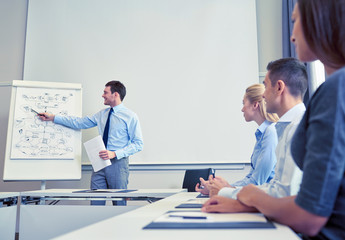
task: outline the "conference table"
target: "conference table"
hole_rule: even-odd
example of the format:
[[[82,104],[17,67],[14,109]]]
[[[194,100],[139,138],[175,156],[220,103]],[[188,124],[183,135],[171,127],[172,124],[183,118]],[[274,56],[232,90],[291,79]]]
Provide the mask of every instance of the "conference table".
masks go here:
[[[33,203],[43,205],[50,200],[49,204],[54,205],[60,201],[64,201],[70,203],[75,200],[84,201],[98,200],[113,201],[120,201],[124,200],[137,201],[144,201],[153,202],[167,197],[176,193],[186,191],[185,189],[100,189],[96,190],[82,189],[45,189],[47,190],[28,191],[20,193],[21,199],[21,204],[31,204]]]
[[[14,239],[15,237],[16,224],[17,210],[17,205],[19,194],[19,192],[0,192],[0,239]]]
[[[187,192],[179,192],[154,203],[146,205],[128,212],[94,223],[55,237],[54,239],[62,240],[77,239],[145,239],[156,240],[197,239],[232,239],[248,240],[261,239],[268,240],[272,239],[289,240],[300,239],[290,228],[273,222],[275,228],[264,228],[214,229],[142,229],[147,225],[167,212],[176,209],[175,207],[189,200],[197,197],[199,193]]]
[[[117,216],[141,207],[144,205],[150,204],[167,197],[180,192],[187,191],[184,189],[145,189],[133,190],[109,189],[99,190],[77,189],[45,189],[47,190],[28,191],[20,193],[21,202],[20,207],[19,234],[21,240],[30,239],[50,239],[57,236],[112,217]],[[104,206],[98,206],[90,205],[90,200],[104,200],[108,203]],[[127,206],[112,206],[111,201],[121,201],[123,200],[129,201]]]

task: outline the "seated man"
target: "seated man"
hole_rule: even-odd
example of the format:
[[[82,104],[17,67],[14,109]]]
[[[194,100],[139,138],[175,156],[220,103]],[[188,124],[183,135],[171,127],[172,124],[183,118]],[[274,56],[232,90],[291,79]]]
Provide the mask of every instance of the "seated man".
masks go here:
[[[273,197],[280,197],[289,196],[297,193],[299,189],[299,185],[302,178],[302,173],[293,161],[290,150],[290,145],[292,137],[305,111],[305,107],[302,100],[307,87],[307,74],[304,64],[293,58],[282,59],[269,63],[267,67],[268,72],[266,75],[264,82],[266,89],[264,93],[264,97],[266,101],[268,112],[276,112],[280,118],[276,124],[276,128],[278,136],[278,143],[276,151],[277,163],[275,169],[275,177],[269,182],[258,187]],[[255,209],[247,207],[236,200],[240,188],[222,187],[219,192],[219,196],[215,196],[205,203],[202,210],[208,212],[230,212],[255,211]],[[210,178],[207,187],[220,186],[225,180],[215,178]]]

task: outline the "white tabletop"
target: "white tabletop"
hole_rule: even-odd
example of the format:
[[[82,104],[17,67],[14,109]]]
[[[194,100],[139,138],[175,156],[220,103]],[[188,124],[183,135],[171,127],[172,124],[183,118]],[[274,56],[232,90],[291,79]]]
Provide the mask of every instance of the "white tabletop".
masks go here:
[[[47,189],[45,190],[29,191],[20,193],[21,196],[40,197],[57,197],[61,196],[66,197],[89,197],[90,195],[94,196],[117,197],[149,197],[164,198],[172,195],[177,193],[186,191],[186,189],[139,189],[134,191],[126,192],[120,192],[125,189],[104,189],[104,191],[110,191],[108,192],[77,192],[82,191],[87,189]],[[100,188],[99,191],[103,191]]]
[[[13,197],[17,197],[21,194],[18,192],[0,192],[0,199],[8,198]]]
[[[74,239],[142,239],[159,240],[198,239],[220,239],[224,238],[229,239],[252,240],[256,239],[273,240],[279,239],[282,240],[286,239],[290,240],[299,239],[297,235],[289,228],[279,224],[275,224],[276,228],[274,229],[197,229],[183,229],[169,230],[165,229],[159,230],[143,230],[142,228],[161,215],[183,202],[196,197],[199,193],[194,193],[182,192],[184,193],[179,193],[149,205],[145,206],[124,214],[108,219],[102,221],[60,236],[56,238],[61,240]]]

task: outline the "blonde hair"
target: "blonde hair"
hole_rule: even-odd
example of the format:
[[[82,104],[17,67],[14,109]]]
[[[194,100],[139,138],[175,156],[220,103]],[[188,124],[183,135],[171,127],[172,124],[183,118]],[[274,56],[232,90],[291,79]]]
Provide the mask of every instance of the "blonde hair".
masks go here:
[[[265,118],[265,119],[269,121],[274,122],[278,121],[279,119],[278,115],[275,113],[267,113],[266,109],[266,105],[264,100],[263,98],[263,94],[265,90],[265,88],[263,84],[256,84],[249,86],[246,90],[245,94],[245,98],[252,104],[256,102],[258,102],[261,116]]]

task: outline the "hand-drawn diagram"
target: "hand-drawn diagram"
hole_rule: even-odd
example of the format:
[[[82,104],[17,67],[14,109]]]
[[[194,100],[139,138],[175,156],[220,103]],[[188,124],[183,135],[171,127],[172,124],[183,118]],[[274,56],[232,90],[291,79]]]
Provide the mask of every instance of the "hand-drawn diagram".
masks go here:
[[[31,88],[26,88],[18,87],[16,95],[16,104],[14,112],[14,117],[12,137],[11,159],[74,159],[74,152],[75,130],[70,129],[50,122],[41,121],[36,113],[49,112],[54,114],[65,115],[75,112],[75,96],[73,90],[53,89]]]

